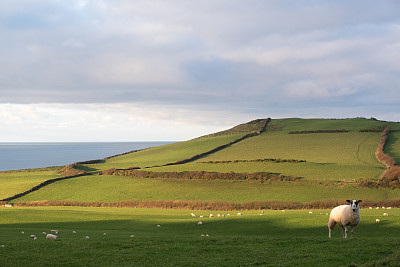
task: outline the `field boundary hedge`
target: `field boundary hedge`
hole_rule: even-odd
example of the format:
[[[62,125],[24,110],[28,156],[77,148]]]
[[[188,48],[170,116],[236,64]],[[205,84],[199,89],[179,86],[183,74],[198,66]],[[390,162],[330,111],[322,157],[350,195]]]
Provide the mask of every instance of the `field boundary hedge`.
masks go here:
[[[84,202],[64,200],[49,200],[13,203],[14,207],[30,207],[53,206],[69,206],[92,207],[115,207],[122,208],[126,207],[133,208],[148,208],[171,209],[202,210],[215,210],[228,211],[251,210],[287,210],[314,209],[329,209],[346,203],[345,199],[324,199],[305,203],[290,201],[279,201],[275,200],[261,201],[254,201],[241,203],[237,203],[221,201],[207,201],[185,200],[129,200],[114,202]],[[400,208],[400,199],[382,200],[376,200],[364,199],[360,204],[362,208],[373,207],[387,207]]]
[[[299,177],[284,176],[280,174],[271,173],[267,172],[245,173],[237,173],[233,172],[225,173],[214,172],[198,171],[167,172],[153,172],[134,169],[118,169],[112,168],[101,172],[105,175],[128,176],[138,178],[158,178],[169,179],[173,178],[177,179],[194,180],[225,180],[248,181],[258,181],[262,182],[269,181],[296,181],[302,179]]]
[[[302,134],[319,133],[344,133],[349,132],[349,130],[341,129],[339,130],[317,130],[301,131],[293,131],[287,133],[289,134]]]
[[[361,187],[373,188],[383,187],[400,188],[400,166],[395,165],[397,161],[393,157],[383,151],[388,137],[388,134],[390,130],[390,126],[386,126],[383,131],[380,140],[378,147],[375,153],[377,159],[381,162],[386,165],[386,169],[387,168],[378,181],[360,180],[359,185]]]

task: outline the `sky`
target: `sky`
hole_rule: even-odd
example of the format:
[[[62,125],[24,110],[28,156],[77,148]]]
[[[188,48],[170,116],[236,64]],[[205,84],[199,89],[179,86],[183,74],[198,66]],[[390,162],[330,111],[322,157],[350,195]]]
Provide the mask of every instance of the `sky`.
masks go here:
[[[383,120],[400,121],[400,78],[400,0],[329,0],[325,1],[309,0],[141,0],[0,0],[0,142],[155,141],[182,141],[225,129],[257,118],[333,118],[372,117]]]

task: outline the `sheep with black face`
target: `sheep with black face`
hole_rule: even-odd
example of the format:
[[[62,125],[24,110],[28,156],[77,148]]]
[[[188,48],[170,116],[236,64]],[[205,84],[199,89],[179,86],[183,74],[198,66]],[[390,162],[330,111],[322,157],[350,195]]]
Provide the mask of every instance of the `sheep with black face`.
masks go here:
[[[354,237],[353,236],[354,228],[359,224],[360,220],[359,204],[362,200],[346,200],[350,205],[341,205],[336,207],[331,211],[328,224],[329,232],[329,238],[331,238],[331,232],[337,223],[342,229],[342,234],[343,238],[347,238],[348,231],[347,226],[351,226],[351,233],[350,238]]]

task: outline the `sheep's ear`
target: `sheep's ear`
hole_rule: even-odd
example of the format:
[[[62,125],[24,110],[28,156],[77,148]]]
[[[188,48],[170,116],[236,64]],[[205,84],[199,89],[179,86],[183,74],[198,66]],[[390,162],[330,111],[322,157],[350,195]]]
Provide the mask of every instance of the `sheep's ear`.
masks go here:
[[[352,201],[350,200],[345,200],[349,203],[352,203]]]

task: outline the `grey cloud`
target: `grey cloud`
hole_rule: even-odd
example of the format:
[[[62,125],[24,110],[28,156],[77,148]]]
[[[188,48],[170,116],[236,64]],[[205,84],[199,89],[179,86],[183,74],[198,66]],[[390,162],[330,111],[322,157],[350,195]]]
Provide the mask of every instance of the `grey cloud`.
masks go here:
[[[85,103],[146,102],[177,105],[198,105],[210,108],[217,106],[223,109],[241,109],[245,112],[269,112],[280,107],[290,108],[326,104],[350,106],[373,100],[384,105],[399,97],[396,73],[400,70],[398,54],[400,25],[397,1],[382,1],[379,5],[374,1],[264,1],[260,0],[244,1],[111,1],[44,1],[3,1],[0,5],[0,47],[1,51],[0,74],[0,103]],[[388,97],[382,96],[382,92],[387,92]]]

